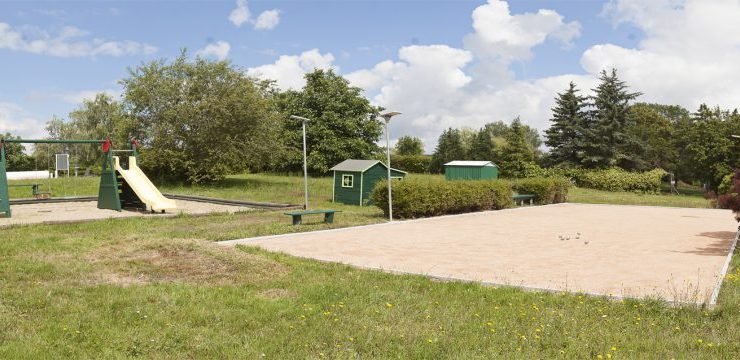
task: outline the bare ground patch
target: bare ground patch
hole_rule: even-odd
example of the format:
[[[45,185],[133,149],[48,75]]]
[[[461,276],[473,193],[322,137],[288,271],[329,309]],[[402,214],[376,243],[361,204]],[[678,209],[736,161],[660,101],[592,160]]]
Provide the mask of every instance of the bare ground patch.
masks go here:
[[[289,267],[280,263],[238,250],[221,247],[204,240],[182,239],[152,240],[143,241],[136,239],[128,239],[117,243],[104,245],[87,256],[87,260],[91,262],[95,269],[87,282],[95,284],[112,284],[124,286],[166,282],[181,282],[216,285],[242,283],[253,284],[268,280],[272,280],[289,272]]]
[[[298,296],[298,293],[292,290],[285,289],[279,288],[275,288],[273,289],[269,289],[261,291],[258,295],[263,298],[270,300],[274,300],[286,298],[294,298]]]

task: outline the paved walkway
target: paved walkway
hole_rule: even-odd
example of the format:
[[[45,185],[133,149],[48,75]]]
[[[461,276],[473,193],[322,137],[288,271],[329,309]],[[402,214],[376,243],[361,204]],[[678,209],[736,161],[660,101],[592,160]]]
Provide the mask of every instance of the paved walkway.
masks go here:
[[[349,264],[360,267],[539,289],[576,291],[620,297],[659,297],[668,301],[687,302],[705,302],[709,300],[725,263],[736,233],[737,224],[728,210],[577,204],[558,204],[391,223],[326,231],[227,241],[224,245],[246,244],[296,256]]]
[[[177,210],[164,214],[125,210],[120,212],[114,210],[98,209],[96,201],[57,203],[46,203],[15,205],[11,205],[12,218],[0,218],[0,228],[12,225],[23,224],[58,223],[77,222],[115,218],[150,216],[174,216],[180,213],[193,214],[204,214],[218,212],[226,212],[231,213],[239,211],[247,211],[251,208],[244,207],[220,205],[200,202],[177,200]]]

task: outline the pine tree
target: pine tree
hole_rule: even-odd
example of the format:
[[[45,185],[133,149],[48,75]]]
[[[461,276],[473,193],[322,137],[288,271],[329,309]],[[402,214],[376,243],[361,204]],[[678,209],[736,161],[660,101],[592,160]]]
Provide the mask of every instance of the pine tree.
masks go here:
[[[629,118],[628,113],[630,105],[630,101],[636,99],[642,93],[632,93],[627,91],[628,86],[622,81],[618,79],[616,69],[612,69],[610,75],[605,71],[601,71],[600,83],[594,91],[595,95],[591,97],[593,109],[590,114],[589,124],[584,127],[584,156],[581,160],[581,164],[587,167],[602,167],[618,166],[621,162],[629,159],[629,148],[633,145],[634,141],[626,130]]]
[[[492,139],[489,133],[485,129],[481,129],[480,131],[476,132],[475,136],[472,141],[469,152],[467,158],[470,160],[493,161],[495,159],[494,148],[494,144]]]
[[[520,119],[517,118],[512,121],[511,130],[506,137],[506,143],[502,148],[497,163],[503,175],[513,178],[522,176],[527,166],[534,163],[535,154],[527,143],[526,136],[526,130],[522,125]]]
[[[545,131],[546,141],[546,145],[551,148],[550,155],[551,162],[555,164],[570,164],[574,165],[579,163],[582,152],[581,144],[582,140],[583,128],[586,124],[587,114],[584,109],[586,105],[586,97],[579,95],[575,84],[571,82],[568,89],[563,93],[558,93],[556,100],[556,107],[552,108],[553,115],[550,120],[552,123],[551,127]]]
[[[444,164],[450,161],[457,160],[464,160],[465,155],[460,134],[460,130],[451,128],[447,128],[440,136],[432,158],[431,167],[432,172],[441,172],[443,165]]]

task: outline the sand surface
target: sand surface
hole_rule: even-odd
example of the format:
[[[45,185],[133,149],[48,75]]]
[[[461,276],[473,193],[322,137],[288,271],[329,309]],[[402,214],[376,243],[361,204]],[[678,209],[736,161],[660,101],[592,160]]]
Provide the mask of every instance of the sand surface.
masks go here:
[[[251,208],[213,204],[200,202],[176,200],[178,209],[164,214],[125,210],[120,212],[106,209],[97,209],[96,201],[59,203],[47,203],[16,205],[11,205],[12,218],[0,218],[0,227],[18,224],[54,223],[75,222],[115,218],[150,216],[174,216],[180,213],[199,215],[217,212],[226,213],[231,213],[239,211],[247,211]]]
[[[718,280],[737,230],[737,224],[728,210],[577,204],[559,204],[435,218],[343,229],[222,242],[226,245],[245,244],[297,256],[348,264],[361,267],[539,289],[581,292],[622,297],[659,297],[667,301],[688,302],[704,302],[708,300]],[[342,223],[340,214],[335,221]]]

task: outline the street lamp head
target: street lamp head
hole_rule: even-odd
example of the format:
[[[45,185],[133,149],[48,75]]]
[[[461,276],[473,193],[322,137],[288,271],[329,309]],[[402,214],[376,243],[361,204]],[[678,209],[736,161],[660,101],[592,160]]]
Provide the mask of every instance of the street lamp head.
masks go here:
[[[290,118],[296,120],[306,121],[310,121],[311,120],[307,118],[294,115],[290,115]]]
[[[394,116],[402,114],[402,113],[394,111],[392,111],[380,115],[381,117],[385,119],[386,123],[388,121]]]

